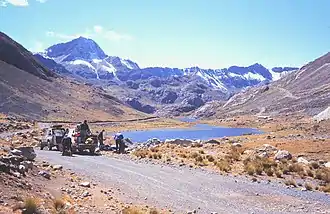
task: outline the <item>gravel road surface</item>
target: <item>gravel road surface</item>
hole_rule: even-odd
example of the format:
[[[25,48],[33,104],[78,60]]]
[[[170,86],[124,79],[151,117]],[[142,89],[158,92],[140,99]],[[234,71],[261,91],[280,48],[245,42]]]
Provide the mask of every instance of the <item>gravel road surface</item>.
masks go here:
[[[121,159],[102,156],[86,156],[62,157],[59,152],[53,151],[44,151],[36,150],[38,159],[48,161],[53,164],[60,164],[64,167],[73,171],[89,179],[100,182],[105,185],[113,186],[116,185],[124,194],[122,199],[126,202],[139,203],[146,203],[153,206],[170,209],[176,213],[184,213],[195,210],[199,213],[330,213],[330,196],[323,193],[317,192],[302,191],[298,189],[290,188],[286,188],[283,184],[263,182],[259,183],[253,183],[250,178],[227,176],[223,176],[209,171],[189,168],[137,162]]]

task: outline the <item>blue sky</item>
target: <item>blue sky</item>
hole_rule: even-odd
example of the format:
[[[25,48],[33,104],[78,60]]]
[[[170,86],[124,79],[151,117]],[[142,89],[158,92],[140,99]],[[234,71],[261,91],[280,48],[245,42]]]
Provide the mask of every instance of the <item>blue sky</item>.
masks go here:
[[[301,66],[328,52],[330,43],[330,17],[328,13],[330,6],[330,1],[324,0],[313,1],[299,0],[168,0],[92,0],[0,0],[0,30],[6,33],[27,48],[33,51],[39,51],[53,44],[66,41],[81,35],[94,39],[108,55],[115,55],[135,61],[142,67],[151,66],[185,67],[198,66],[204,68],[222,68],[234,65],[247,66],[257,62],[269,67],[278,66]]]

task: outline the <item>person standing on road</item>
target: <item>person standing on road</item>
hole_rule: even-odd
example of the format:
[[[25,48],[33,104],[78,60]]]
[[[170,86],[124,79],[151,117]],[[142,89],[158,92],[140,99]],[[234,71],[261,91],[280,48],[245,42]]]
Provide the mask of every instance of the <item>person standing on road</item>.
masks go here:
[[[87,123],[87,120],[83,120],[85,121],[80,125],[80,129],[81,141],[84,143],[85,142],[87,137],[90,133],[90,131],[89,127]]]
[[[116,152],[119,153],[120,151],[120,146],[123,139],[124,138],[122,133],[118,132],[114,137],[116,144]]]
[[[71,138],[69,134],[69,129],[66,129],[66,130],[61,143],[62,145],[62,156],[63,156],[67,153],[65,152],[69,152],[70,157],[72,154],[72,143]]]
[[[104,139],[104,134],[105,130],[103,130],[98,134],[98,138],[99,146],[100,148],[104,146],[104,141],[103,143]]]

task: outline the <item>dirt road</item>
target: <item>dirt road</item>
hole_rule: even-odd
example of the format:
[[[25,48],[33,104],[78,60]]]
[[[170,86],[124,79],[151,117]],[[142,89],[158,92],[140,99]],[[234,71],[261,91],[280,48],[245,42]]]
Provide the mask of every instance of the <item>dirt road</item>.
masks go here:
[[[190,169],[185,167],[165,166],[146,163],[137,163],[131,160],[127,160],[98,156],[86,156],[62,157],[58,152],[44,151],[37,150],[37,158],[51,162],[55,164],[60,164],[88,178],[102,183],[111,187],[115,186],[121,190],[125,194],[121,196],[124,201],[128,202],[145,204],[146,203],[157,207],[170,209],[176,213],[184,213],[195,210],[199,213],[330,213],[330,196],[323,193],[315,192],[302,191],[298,189],[286,188],[283,184],[263,182],[259,183],[253,183],[250,178],[227,176],[222,176],[216,173],[195,169]]]

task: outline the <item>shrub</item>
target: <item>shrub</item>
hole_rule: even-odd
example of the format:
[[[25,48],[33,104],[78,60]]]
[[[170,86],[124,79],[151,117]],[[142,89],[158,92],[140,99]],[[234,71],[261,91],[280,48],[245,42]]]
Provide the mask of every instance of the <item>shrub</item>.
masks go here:
[[[206,157],[209,162],[214,162],[215,159],[214,158],[212,155],[207,155]]]
[[[241,148],[240,148],[233,146],[232,146],[227,156],[226,157],[230,160],[239,161],[240,159],[241,154],[242,152]]]
[[[251,176],[254,175],[255,171],[255,168],[252,166],[254,165],[248,164],[246,165],[245,166],[245,170],[247,173],[247,174]]]
[[[306,172],[308,176],[313,178],[314,176],[314,174],[312,170],[308,169],[307,171],[306,169]]]
[[[203,157],[200,155],[198,156],[194,159],[198,162],[202,162],[203,161]]]
[[[321,191],[328,193],[330,193],[330,184],[328,184],[325,186],[320,188]]]
[[[141,158],[146,158],[148,154],[148,151],[143,149],[139,149],[141,150],[137,150],[133,152],[133,156],[134,155]]]
[[[190,156],[190,157],[195,159],[195,158],[199,156],[200,155],[196,152],[193,152]]]
[[[297,185],[296,181],[292,179],[287,179],[289,180],[285,180],[284,183],[288,186],[292,186],[297,187]]]
[[[313,190],[313,186],[309,183],[305,183],[304,185],[306,189],[306,190],[311,191]]]
[[[274,172],[271,168],[267,168],[269,169],[265,169],[265,173],[269,176],[273,176]]]
[[[297,174],[302,174],[300,173],[304,172],[304,169],[302,165],[297,163],[295,163],[290,165],[289,166],[289,171],[299,173]]]
[[[184,153],[182,153],[178,155],[182,158],[187,158],[187,155]]]
[[[204,150],[199,150],[200,155],[201,154],[205,154]]]
[[[34,214],[38,212],[37,207],[38,207],[37,204],[36,200],[33,198],[27,198],[24,202],[24,206],[25,210],[24,210],[23,214]]]
[[[292,160],[293,163],[297,163],[298,162],[296,157],[293,157]]]
[[[218,167],[220,171],[229,172],[231,170],[230,163],[226,160],[219,160],[217,163],[217,167]]]
[[[314,169],[318,169],[320,167],[318,163],[315,161],[314,161],[310,163],[310,166]]]
[[[153,157],[154,159],[158,159],[158,154],[157,153],[153,153]]]
[[[255,171],[257,175],[261,175],[263,171],[263,169],[261,165],[257,164],[255,166]]]
[[[315,178],[323,181],[327,184],[329,184],[330,182],[330,170],[329,170],[325,168],[321,168],[323,169],[319,169],[316,171]]]
[[[157,147],[152,147],[150,150],[150,151],[155,152],[159,152],[159,148]]]
[[[275,173],[276,177],[281,178],[282,178],[282,172],[279,170],[275,171]]]

